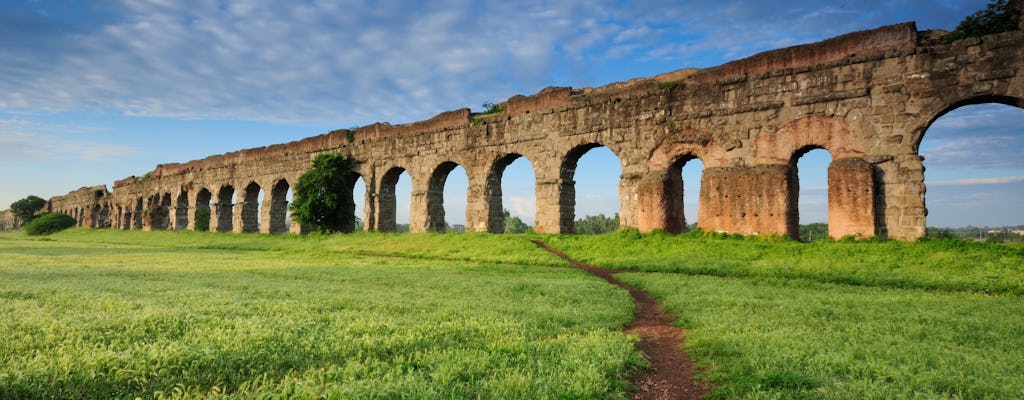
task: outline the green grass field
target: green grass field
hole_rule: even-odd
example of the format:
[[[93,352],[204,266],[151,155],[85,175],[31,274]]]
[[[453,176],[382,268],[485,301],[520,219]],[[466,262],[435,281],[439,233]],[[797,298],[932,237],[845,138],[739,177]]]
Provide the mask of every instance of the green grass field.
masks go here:
[[[131,232],[75,229],[41,239],[0,232],[0,398],[205,398],[220,394],[233,398],[625,398],[630,375],[646,364],[620,329],[632,319],[629,295],[546,254],[526,239],[538,237],[578,259],[597,265],[631,271],[617,276],[655,296],[688,332],[687,349],[714,385],[710,398],[1024,398],[1024,251],[1023,247],[943,241],[916,243],[813,243],[657,235],[539,236],[467,234],[291,236],[243,235],[189,232]]]
[[[444,260],[370,257],[345,253],[344,236],[301,241],[297,238],[160,232],[154,233],[76,230],[40,241],[6,233],[0,240],[0,398],[204,398],[220,392],[243,398],[623,398],[630,373],[646,363],[619,329],[631,319],[632,304],[628,294],[571,268]],[[516,260],[544,264],[561,264],[530,244]],[[373,251],[407,245],[412,236],[396,240],[367,235],[357,240],[388,242]],[[451,237],[437,237],[438,245]]]

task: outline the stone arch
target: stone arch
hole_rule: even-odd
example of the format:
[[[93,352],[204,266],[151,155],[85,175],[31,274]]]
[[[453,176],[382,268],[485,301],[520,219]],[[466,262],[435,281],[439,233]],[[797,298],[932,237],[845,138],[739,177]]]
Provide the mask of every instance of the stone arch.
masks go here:
[[[241,207],[240,218],[238,222],[238,226],[242,232],[249,233],[260,232],[260,209],[259,198],[262,188],[254,181],[250,181],[243,190],[241,201]]]
[[[428,187],[426,201],[427,206],[426,221],[426,227],[428,231],[435,232],[445,232],[447,225],[445,219],[444,196],[445,183],[450,173],[460,165],[452,161],[445,161],[438,165],[431,174],[428,183]]]
[[[520,158],[526,159],[531,165],[533,169],[533,164],[528,157],[518,153],[510,153],[498,157],[492,161],[485,180],[483,189],[486,220],[486,231],[492,233],[505,233],[505,223],[503,199],[502,186],[502,181],[504,173],[507,167]]]
[[[214,208],[214,215],[212,216],[211,229],[220,232],[233,232],[233,214],[235,189],[232,185],[228,184],[222,186],[219,190],[217,195],[216,204]]]
[[[134,209],[131,214],[131,230],[143,230],[143,217],[144,201],[143,197],[137,197],[135,203]]]
[[[390,168],[382,175],[378,186],[379,190],[377,198],[377,231],[386,232],[394,232],[396,229],[396,200],[395,193],[396,185],[402,173],[406,172],[405,168],[396,166]]]
[[[195,207],[195,211],[191,228],[194,230],[209,231],[211,226],[211,210],[212,194],[209,189],[204,187],[199,190],[196,196]]]
[[[188,228],[189,224],[189,219],[188,188],[182,188],[176,197],[174,208],[174,219],[173,230],[184,230]]]
[[[658,229],[671,233],[679,233],[685,231],[687,226],[686,217],[683,211],[683,195],[685,187],[682,177],[682,170],[687,163],[693,160],[700,160],[705,169],[724,166],[727,162],[725,151],[712,140],[713,136],[704,132],[693,130],[686,130],[667,136],[650,154],[649,170],[640,182],[638,205],[638,229],[642,232],[649,232]],[[704,214],[709,203],[704,199],[703,190],[699,201],[702,205],[700,213]],[[704,220],[704,215],[698,215],[698,221]]]
[[[578,145],[566,152],[559,165],[558,194],[558,233],[575,233],[575,220],[576,192],[574,179],[579,160],[590,150],[601,147],[607,147],[620,162],[620,171],[623,167],[623,160],[619,153],[612,148],[598,142],[591,142]],[[537,210],[539,216],[542,210]],[[620,210],[622,204],[620,199]]]
[[[821,149],[829,152],[832,157],[827,172],[828,225],[830,237],[837,239],[848,236],[861,237],[873,237],[876,233],[875,168],[862,158],[856,157],[840,158],[826,147],[815,144],[808,144],[794,150],[787,166],[786,195],[786,234],[792,238],[799,239],[799,199],[800,187],[797,164],[801,157],[812,150]]]
[[[908,200],[919,201],[920,207],[910,209],[919,213],[922,230],[917,234],[922,237],[925,233],[924,228],[927,224],[927,218],[930,210],[926,207],[927,201],[927,184],[925,180],[925,159],[921,154],[921,146],[933,125],[941,118],[952,112],[965,107],[975,105],[990,105],[995,104],[1024,110],[1024,93],[1020,96],[989,94],[979,94],[965,97],[958,97],[954,100],[945,99],[936,107],[921,113],[921,118],[910,133],[913,147],[913,154],[910,158],[912,164],[920,174],[916,175],[905,174],[912,178],[907,184],[910,188],[906,192],[919,194]]]
[[[814,116],[809,116],[794,120],[784,125],[772,134],[761,134],[756,138],[754,164],[790,164],[795,151],[807,148],[822,148],[828,150],[835,159],[862,158],[866,155],[866,145],[860,131],[854,128],[843,119],[838,117]]]
[[[1024,109],[1024,98],[1000,95],[979,95],[953,101],[944,102],[938,109],[928,113],[922,113],[922,116],[926,118],[919,121],[911,131],[911,139],[914,154],[919,154],[919,147],[923,139],[926,132],[935,121],[952,111],[965,106],[983,104],[1000,104]]]
[[[283,178],[278,180],[272,185],[269,198],[268,228],[268,232],[274,234],[279,234],[289,232],[289,227],[287,222],[288,208],[289,204],[287,200],[287,194],[290,188],[289,182]]]

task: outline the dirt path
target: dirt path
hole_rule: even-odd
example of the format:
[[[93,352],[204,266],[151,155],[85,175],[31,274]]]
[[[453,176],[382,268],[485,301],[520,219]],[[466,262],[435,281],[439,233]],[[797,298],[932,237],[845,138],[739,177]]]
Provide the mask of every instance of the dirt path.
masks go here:
[[[585,264],[571,258],[540,240],[531,240],[536,244],[547,251],[629,292],[636,304],[635,321],[623,329],[627,333],[634,333],[640,336],[638,347],[651,364],[651,370],[637,374],[632,378],[637,390],[629,395],[633,399],[657,400],[678,399],[697,399],[708,391],[703,383],[694,380],[694,364],[682,349],[684,338],[683,330],[672,325],[672,319],[662,311],[662,306],[646,293],[630,285],[625,284],[614,277],[614,271]]]

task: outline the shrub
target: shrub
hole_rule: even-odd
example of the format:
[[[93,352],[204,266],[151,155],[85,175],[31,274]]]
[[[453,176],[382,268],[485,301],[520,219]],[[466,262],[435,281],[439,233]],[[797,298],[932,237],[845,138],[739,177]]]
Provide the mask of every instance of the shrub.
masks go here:
[[[960,39],[1010,31],[1018,29],[1021,16],[1021,0],[994,0],[988,4],[987,8],[966,17],[958,25],[954,31],[945,39],[950,42]]]
[[[199,231],[209,231],[210,225],[211,214],[210,210],[206,209],[200,209],[196,211],[195,222],[194,230]]]
[[[62,213],[46,213],[34,219],[23,227],[27,235],[46,235],[70,228],[76,226],[76,220],[72,217]]]

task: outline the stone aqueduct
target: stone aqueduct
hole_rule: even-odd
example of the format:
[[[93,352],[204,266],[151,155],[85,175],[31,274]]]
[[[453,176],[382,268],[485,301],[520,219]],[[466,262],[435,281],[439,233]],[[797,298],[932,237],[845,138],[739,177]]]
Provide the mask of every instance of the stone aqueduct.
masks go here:
[[[302,232],[304,227],[286,224],[286,193],[318,153],[340,152],[358,159],[357,173],[366,181],[365,228],[377,231],[395,230],[395,183],[404,170],[412,177],[410,231],[440,231],[445,227],[442,193],[447,174],[462,165],[468,176],[467,231],[503,232],[501,179],[504,168],[520,156],[532,162],[536,179],[536,232],[572,233],[574,216],[574,174],[578,158],[593,147],[606,146],[621,159],[622,174],[618,182],[622,227],[678,232],[684,229],[681,167],[696,157],[704,163],[698,220],[702,229],[745,234],[795,234],[798,225],[796,160],[809,149],[826,148],[834,159],[828,169],[829,229],[831,237],[853,235],[912,240],[924,234],[926,216],[924,170],[918,147],[930,123],[951,110],[967,104],[998,103],[1024,108],[1024,32],[1017,31],[943,44],[929,39],[910,22],[841,36],[821,42],[771,51],[703,70],[684,70],[590,89],[548,88],[534,95],[508,98],[501,113],[473,114],[467,109],[445,112],[429,120],[394,126],[382,122],[351,131],[341,130],[289,143],[234,152],[180,164],[160,165],[145,177],[132,177],[116,182],[111,193],[104,186],[85,188],[49,200],[48,209],[74,215],[81,226],[147,230],[194,229],[197,211],[209,210],[211,230],[238,232]]]

